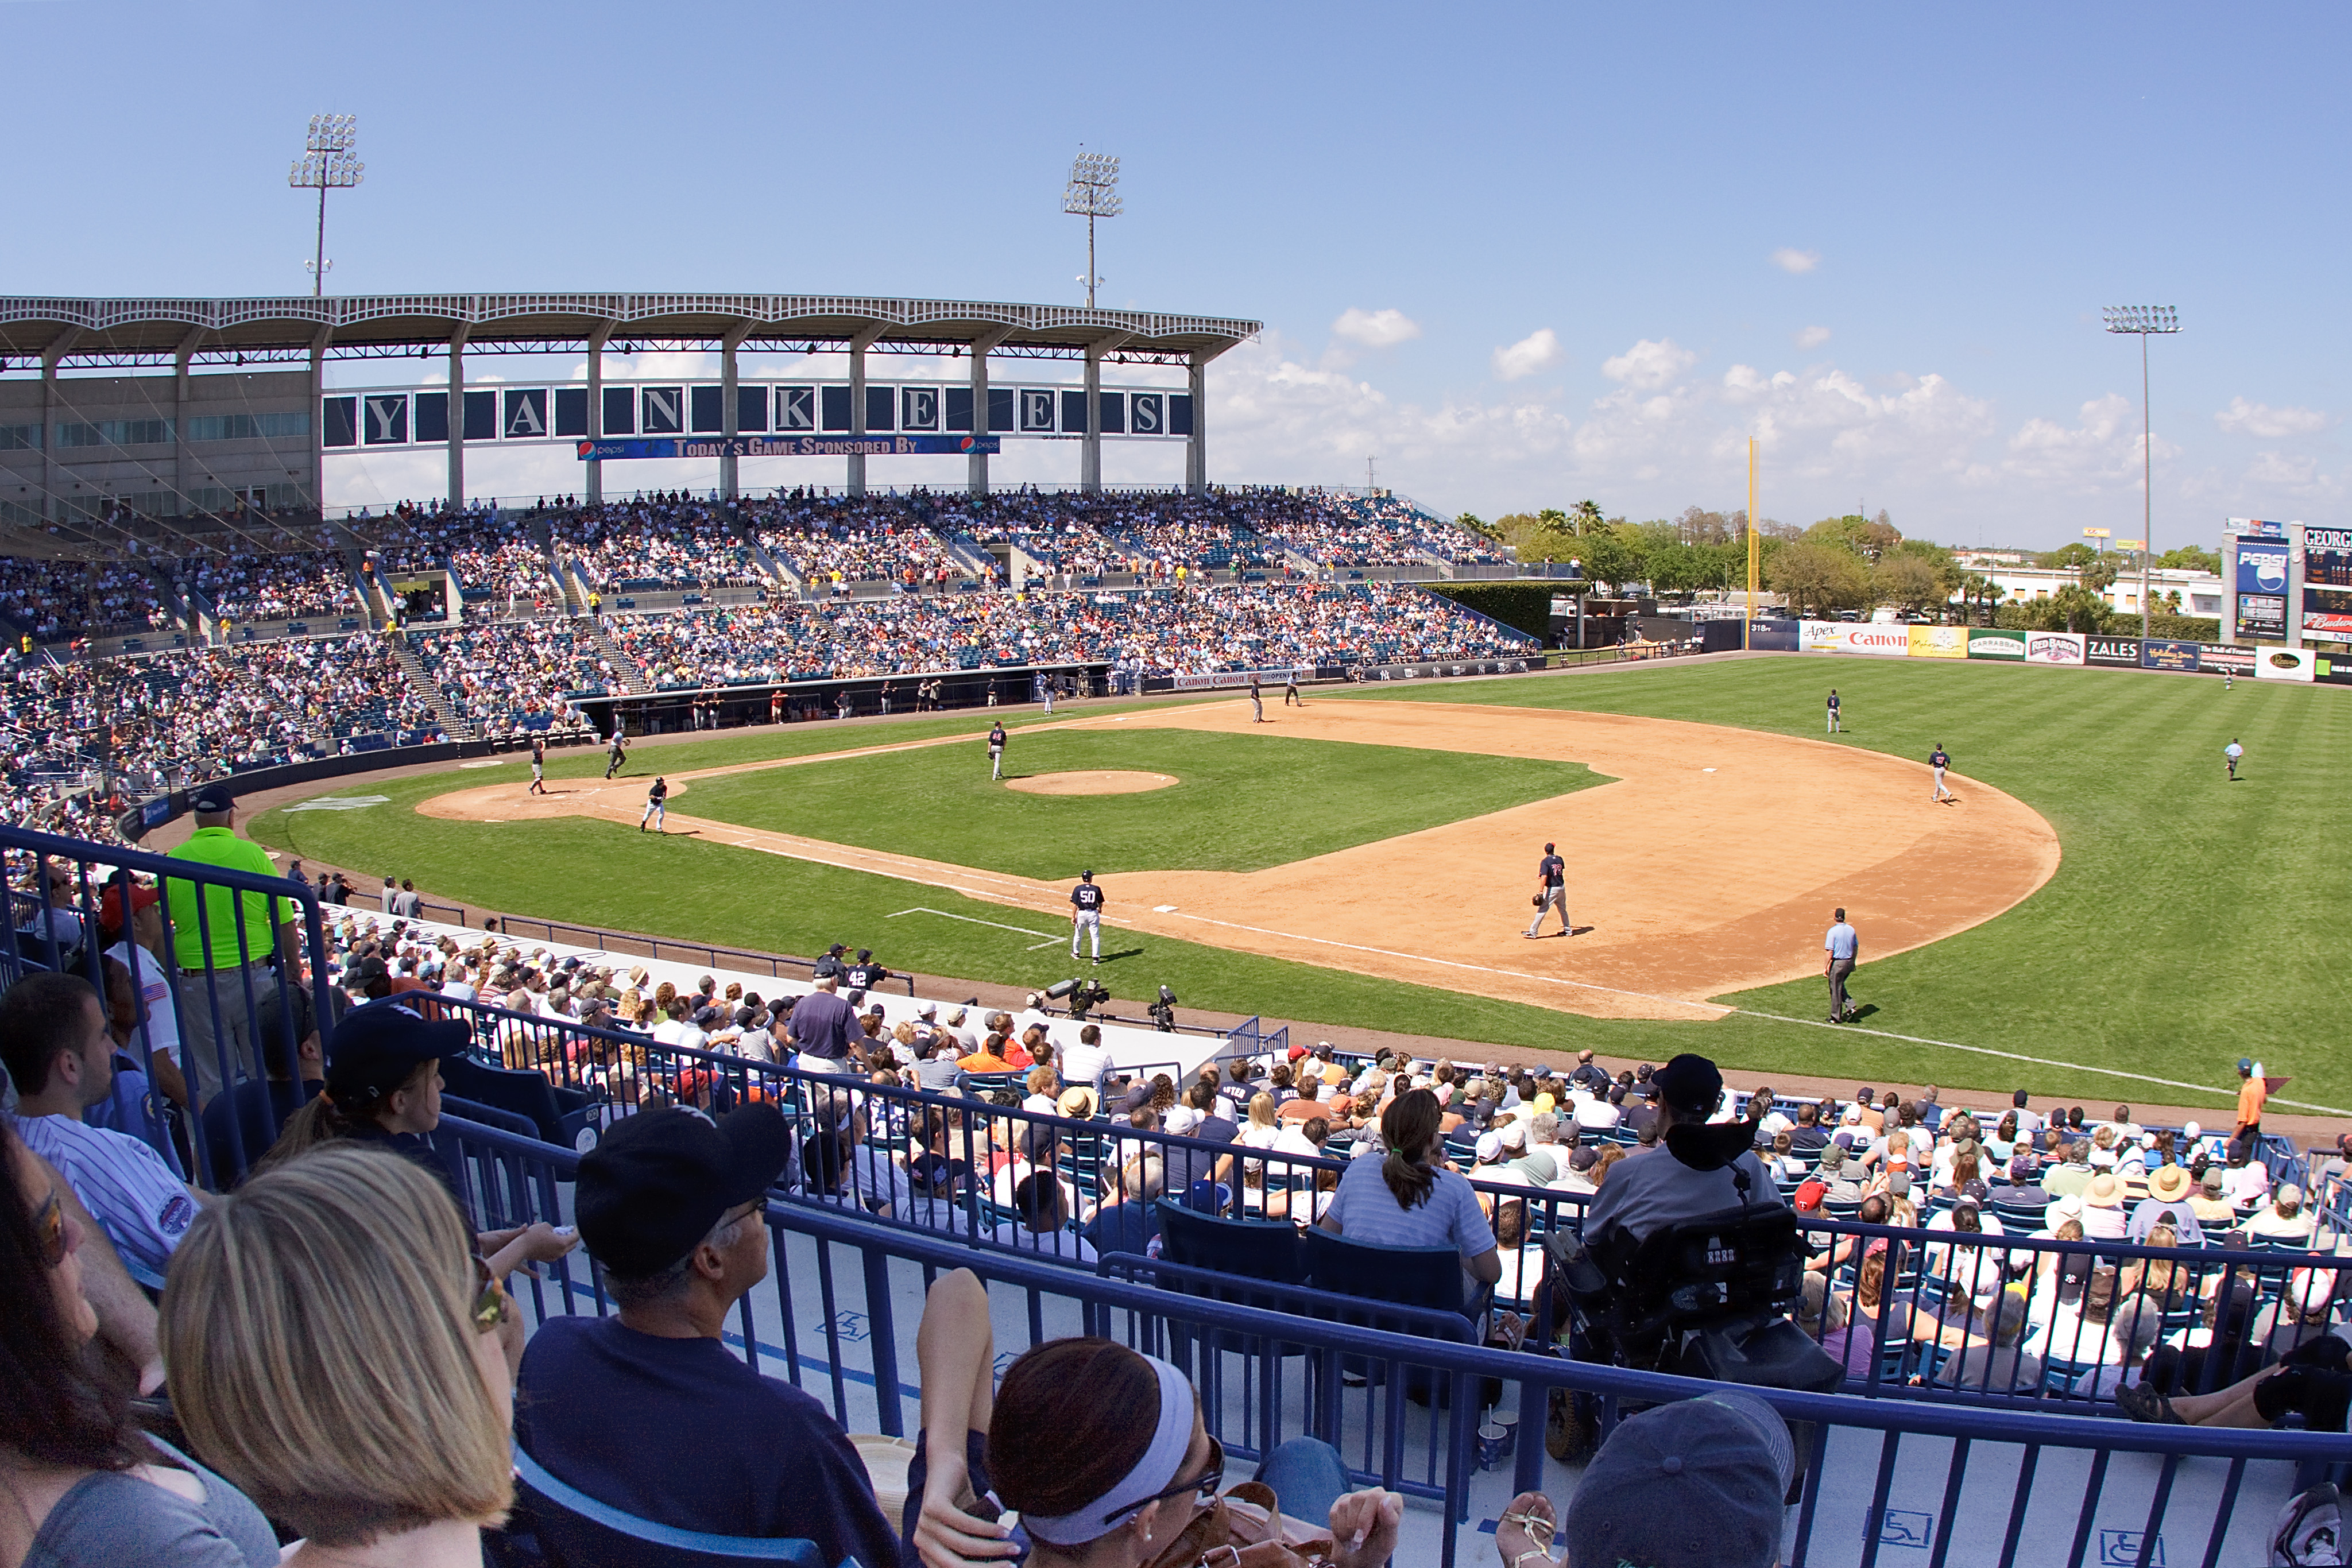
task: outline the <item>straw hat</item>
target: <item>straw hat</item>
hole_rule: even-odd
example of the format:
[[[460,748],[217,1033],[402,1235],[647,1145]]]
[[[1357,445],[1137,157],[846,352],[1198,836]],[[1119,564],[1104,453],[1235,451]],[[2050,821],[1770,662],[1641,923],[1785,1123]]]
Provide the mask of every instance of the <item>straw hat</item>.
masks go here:
[[[2122,1205],[2121,1185],[2111,1173],[2102,1172],[2090,1180],[2084,1196],[2086,1206],[2105,1208],[2119,1208]]]
[[[2150,1196],[2162,1201],[2172,1202],[2186,1198],[2192,1186],[2187,1169],[2176,1165],[2163,1166],[2149,1176],[2147,1184]]]

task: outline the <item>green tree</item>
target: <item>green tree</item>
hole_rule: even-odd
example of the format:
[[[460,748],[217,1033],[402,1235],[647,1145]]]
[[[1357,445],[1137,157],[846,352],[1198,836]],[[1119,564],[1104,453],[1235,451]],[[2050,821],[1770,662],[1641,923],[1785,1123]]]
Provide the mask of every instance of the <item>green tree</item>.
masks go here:
[[[1868,600],[1871,587],[1868,570],[1857,555],[1838,543],[1810,538],[1782,544],[1773,554],[1765,572],[1768,586],[1783,596],[1798,616],[1822,617],[1842,610],[1861,608]]]
[[[2218,554],[2195,546],[2185,546],[2171,549],[2158,557],[2154,564],[2159,569],[2193,570],[2220,575],[2222,561]]]
[[[1969,619],[1985,625],[1996,624],[1997,601],[2006,596],[2006,591],[1990,576],[1977,571],[1963,575],[1959,587],[1963,603],[1969,609]]]
[[[1872,574],[1872,594],[1880,604],[1891,604],[1907,613],[1916,614],[1942,610],[1950,593],[1933,560],[1919,554],[1898,551],[1883,556]]]
[[[1645,544],[1639,530],[1620,519],[1605,524],[1578,541],[1588,580],[1607,583],[1621,593],[1628,586],[1647,580]]]
[[[1806,530],[1804,537],[1807,540],[1840,547],[1864,560],[1874,563],[1884,553],[1902,542],[1902,537],[1882,513],[1875,521],[1855,513],[1821,520]]]
[[[1496,531],[1474,514],[1465,512],[1457,516],[1454,521],[1456,526],[1471,533],[1491,539],[1498,538]]]
[[[1570,510],[1572,531],[1580,536],[1591,535],[1605,526],[1603,513],[1596,502],[1589,498],[1577,503]]]
[[[2046,569],[2062,570],[2077,569],[2096,559],[2098,553],[2090,545],[2075,540],[2055,551],[2048,552],[2038,557],[2038,564]]]
[[[2031,607],[2035,615],[2034,629],[2096,633],[2104,628],[2109,609],[2097,595],[2079,584],[2063,584],[2049,599],[2034,601]]]
[[[2118,576],[2118,568],[2114,559],[2102,555],[2095,555],[2094,559],[2078,566],[2076,574],[2079,584],[2094,595],[2098,595],[2113,586]]]

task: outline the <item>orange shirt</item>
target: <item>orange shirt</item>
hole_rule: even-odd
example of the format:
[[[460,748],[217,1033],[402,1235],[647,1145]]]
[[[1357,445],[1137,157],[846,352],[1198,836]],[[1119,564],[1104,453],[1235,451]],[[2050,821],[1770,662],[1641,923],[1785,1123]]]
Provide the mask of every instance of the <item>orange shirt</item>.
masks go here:
[[[996,1073],[1013,1071],[1012,1064],[1002,1058],[983,1051],[979,1051],[960,1059],[958,1065],[963,1071],[978,1073]]]
[[[2260,1122],[2267,1097],[2266,1081],[2261,1076],[2251,1076],[2242,1082],[2237,1097],[2236,1124],[2241,1127]]]

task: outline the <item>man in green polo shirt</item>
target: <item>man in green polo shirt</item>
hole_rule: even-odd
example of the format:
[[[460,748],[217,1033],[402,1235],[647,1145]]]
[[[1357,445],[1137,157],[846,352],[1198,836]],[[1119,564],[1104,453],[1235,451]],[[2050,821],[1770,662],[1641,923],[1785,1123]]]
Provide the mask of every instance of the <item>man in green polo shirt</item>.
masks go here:
[[[222,1090],[223,1048],[229,1053],[228,1071],[237,1079],[261,1075],[253,1019],[264,999],[276,995],[279,986],[278,954],[299,954],[301,936],[293,904],[285,898],[167,878],[163,883],[173,933],[184,1059],[192,1065],[200,1096],[207,1100]],[[233,831],[235,800],[225,784],[201,786],[192,802],[197,830],[167,858],[264,876],[278,875],[264,849]]]

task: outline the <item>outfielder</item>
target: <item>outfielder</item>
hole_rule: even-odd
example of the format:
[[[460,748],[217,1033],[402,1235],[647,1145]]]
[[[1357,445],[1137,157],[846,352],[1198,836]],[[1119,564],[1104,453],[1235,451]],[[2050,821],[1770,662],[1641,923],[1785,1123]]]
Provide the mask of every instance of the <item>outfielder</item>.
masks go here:
[[[2238,768],[2243,755],[2243,748],[2235,737],[2223,750],[2229,780],[2235,781],[2238,776]]]
[[[1007,732],[1000,720],[992,724],[987,738],[988,751],[992,768],[992,780],[1002,780],[1002,761],[1007,739]]]
[[[1939,800],[1957,802],[1957,797],[1948,788],[1945,782],[1946,773],[1949,764],[1949,758],[1938,742],[1927,761],[1933,770],[1934,786],[1930,803]]]
[[[1536,912],[1533,923],[1523,935],[1531,940],[1540,935],[1545,915],[1551,910],[1558,910],[1564,936],[1573,936],[1573,928],[1565,903],[1565,866],[1553,843],[1548,842],[1538,866],[1539,887],[1534,898]]]
[[[1093,964],[1097,967],[1101,964],[1100,943],[1100,916],[1104,903],[1104,894],[1094,884],[1092,870],[1082,871],[1081,880],[1069,895],[1074,907],[1071,956],[1074,961],[1079,957],[1080,940],[1083,934],[1091,933]]]
[[[1827,696],[1826,733],[1842,733],[1841,717],[1841,700],[1835,688],[1832,688]]]
[[[641,819],[640,831],[645,831],[647,821],[652,821],[657,832],[666,832],[666,798],[668,791],[665,778],[657,777],[648,792],[647,802]]]

